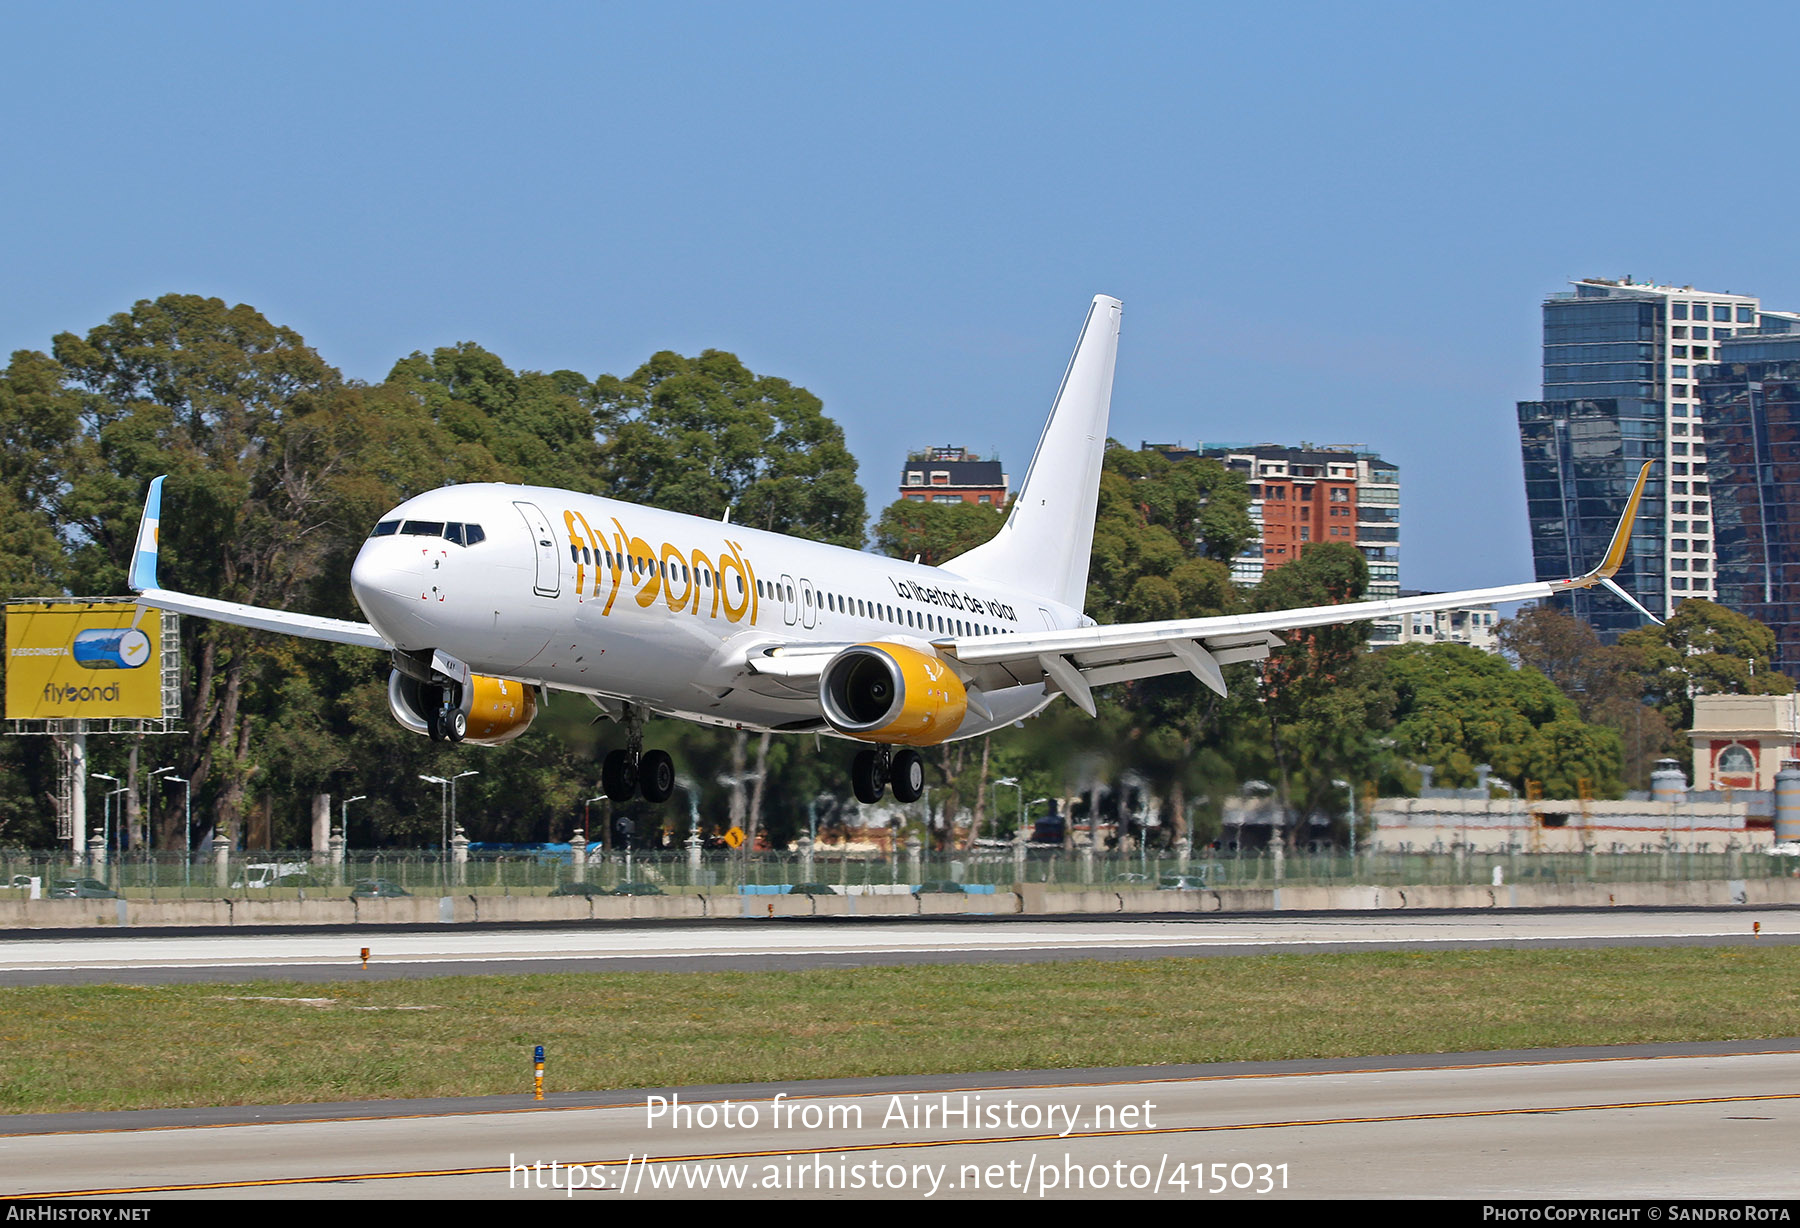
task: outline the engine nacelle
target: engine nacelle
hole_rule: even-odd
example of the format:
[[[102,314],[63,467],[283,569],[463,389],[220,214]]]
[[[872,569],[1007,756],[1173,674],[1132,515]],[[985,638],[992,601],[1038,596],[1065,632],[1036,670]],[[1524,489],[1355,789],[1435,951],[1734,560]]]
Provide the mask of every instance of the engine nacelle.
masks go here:
[[[463,741],[483,745],[498,745],[518,737],[528,728],[536,712],[536,696],[532,687],[520,681],[473,674],[464,688],[460,706],[468,725]],[[429,717],[441,708],[440,687],[420,682],[395,669],[390,675],[389,698],[391,714],[403,726],[416,733],[430,737]]]
[[[836,731],[865,741],[916,746],[933,746],[951,738],[964,720],[967,706],[966,689],[947,663],[936,655],[894,643],[869,643],[850,646],[834,657],[820,676],[820,701],[826,719]]]

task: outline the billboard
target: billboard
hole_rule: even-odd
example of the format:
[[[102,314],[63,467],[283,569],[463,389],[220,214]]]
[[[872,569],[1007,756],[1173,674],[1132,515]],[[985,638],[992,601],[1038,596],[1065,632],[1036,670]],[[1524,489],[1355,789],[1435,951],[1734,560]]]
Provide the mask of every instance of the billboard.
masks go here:
[[[142,610],[130,603],[20,602],[6,605],[6,718],[12,720],[103,719],[157,719],[163,717],[161,653],[162,623],[160,610]]]

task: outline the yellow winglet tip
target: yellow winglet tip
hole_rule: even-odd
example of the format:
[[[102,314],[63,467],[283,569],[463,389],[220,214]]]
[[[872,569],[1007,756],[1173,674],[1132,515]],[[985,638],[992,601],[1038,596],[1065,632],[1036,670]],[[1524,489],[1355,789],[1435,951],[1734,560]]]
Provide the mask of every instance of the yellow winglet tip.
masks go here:
[[[1603,561],[1583,579],[1591,581],[1611,578],[1623,563],[1635,517],[1649,476],[1656,461],[1652,460],[1644,462],[1618,526]]]

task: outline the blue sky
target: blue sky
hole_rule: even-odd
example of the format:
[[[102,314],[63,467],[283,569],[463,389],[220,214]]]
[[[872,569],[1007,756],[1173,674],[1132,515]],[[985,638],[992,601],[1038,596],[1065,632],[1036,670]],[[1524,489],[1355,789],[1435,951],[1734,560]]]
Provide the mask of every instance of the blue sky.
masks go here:
[[[1769,307],[1800,310],[1784,54],[1800,31],[1791,5],[1557,4],[1016,5],[684,4],[41,4],[0,6],[8,190],[0,196],[0,349],[46,348],[57,331],[84,331],[140,298],[181,291],[248,303],[299,331],[346,375],[376,381],[405,353],[472,339],[518,368],[627,374],[655,350],[720,348],[816,392],[845,428],[870,490],[895,487],[904,450],[944,442],[997,451],[1021,477],[1091,295],[1113,293],[1127,305],[1111,427],[1119,439],[1366,443],[1403,467],[1403,583],[1414,588],[1468,587],[1530,578],[1513,402],[1538,395],[1540,300],[1575,276],[1630,276],[1759,295]]]

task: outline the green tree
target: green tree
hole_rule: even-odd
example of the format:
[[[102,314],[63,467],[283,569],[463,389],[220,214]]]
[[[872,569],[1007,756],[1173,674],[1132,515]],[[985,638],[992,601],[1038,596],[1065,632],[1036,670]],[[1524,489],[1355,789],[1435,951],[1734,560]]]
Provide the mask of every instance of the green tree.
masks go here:
[[[164,551],[165,581],[253,605],[290,606],[317,572],[324,550],[320,478],[341,460],[317,449],[313,421],[341,385],[340,377],[293,331],[273,325],[252,308],[194,296],[171,295],[137,304],[81,337],[65,332],[53,341],[53,360],[31,352],[15,355],[6,380],[23,398],[19,422],[36,433],[29,460],[18,465],[34,508],[45,517],[64,553],[59,580],[75,593],[121,593],[144,490],[151,477],[170,473],[164,513],[183,524],[183,544]],[[193,623],[185,644],[192,669],[183,691],[190,732],[181,765],[197,792],[210,785],[218,818],[230,824],[242,816],[245,786],[254,770],[246,742],[249,726],[242,700],[258,648],[252,633],[223,623]]]
[[[1773,670],[1775,643],[1773,632],[1756,620],[1703,599],[1684,600],[1665,624],[1641,628],[1620,636],[1618,647],[1637,654],[1636,668],[1643,692],[1675,729],[1690,729],[1693,721],[1693,694],[1787,694],[1793,690],[1792,681]]]
[[[1534,668],[1551,680],[1575,705],[1581,720],[1610,727],[1618,736],[1624,753],[1624,778],[1630,788],[1647,789],[1655,760],[1682,752],[1682,740],[1661,710],[1644,702],[1643,652],[1640,648],[1603,645],[1590,624],[1545,604],[1529,607],[1495,629],[1500,648],[1523,667]]]
[[[1110,442],[1104,457],[1089,572],[1086,612],[1100,624],[1202,617],[1238,610],[1242,601],[1223,559],[1237,552],[1252,530],[1243,480],[1212,461],[1171,462],[1158,453],[1134,452]],[[1089,809],[1099,803],[1102,783],[1118,798],[1127,774],[1144,779],[1157,799],[1169,840],[1184,834],[1192,797],[1219,793],[1217,742],[1234,735],[1220,723],[1227,706],[1190,675],[1176,674],[1105,689],[1098,694],[1098,722],[1057,708],[1041,718],[1035,753],[1050,757],[1036,786],[1066,800],[1085,793]],[[1085,747],[1083,755],[1070,756],[1065,749],[1073,741]],[[1007,772],[1025,779],[1032,771],[1020,764]],[[1008,755],[1017,739],[1004,735]]]
[[[1473,786],[1478,765],[1485,763],[1522,794],[1528,779],[1540,782],[1547,797],[1576,797],[1580,780],[1586,779],[1594,797],[1619,795],[1620,742],[1613,730],[1583,722],[1576,708],[1543,674],[1529,667],[1515,668],[1501,657],[1459,644],[1412,645],[1387,648],[1375,657],[1394,694],[1393,735],[1396,750],[1409,759],[1438,768],[1438,780],[1450,787]]]
[[[885,508],[874,529],[875,548],[892,558],[916,559],[924,565],[937,566],[990,540],[1005,522],[1004,512],[990,507],[960,501],[944,504],[902,499]]]
[[[1266,659],[1258,678],[1263,721],[1274,760],[1274,779],[1283,805],[1291,814],[1342,813],[1348,802],[1342,780],[1353,786],[1381,776],[1385,755],[1380,736],[1391,720],[1392,699],[1367,653],[1369,623],[1357,622],[1281,632],[1284,643]],[[1334,605],[1361,600],[1367,587],[1368,569],[1361,553],[1346,543],[1323,542],[1308,546],[1299,557],[1268,573],[1251,595],[1252,608],[1263,611]]]
[[[470,341],[436,350],[429,356],[417,352],[395,364],[385,382],[388,388],[415,398],[431,419],[443,427],[464,447],[476,445],[502,467],[509,480],[566,488],[596,489],[602,477],[602,454],[595,436],[595,393],[591,381],[573,372],[515,374],[496,356]]]
[[[602,375],[595,383],[594,422],[603,436],[603,477],[608,493],[620,498],[715,519],[730,511],[733,522],[853,548],[864,545],[865,501],[841,427],[827,416],[818,397],[781,379],[753,374],[732,354],[709,349],[693,359],[665,351],[655,355],[627,379]]]

